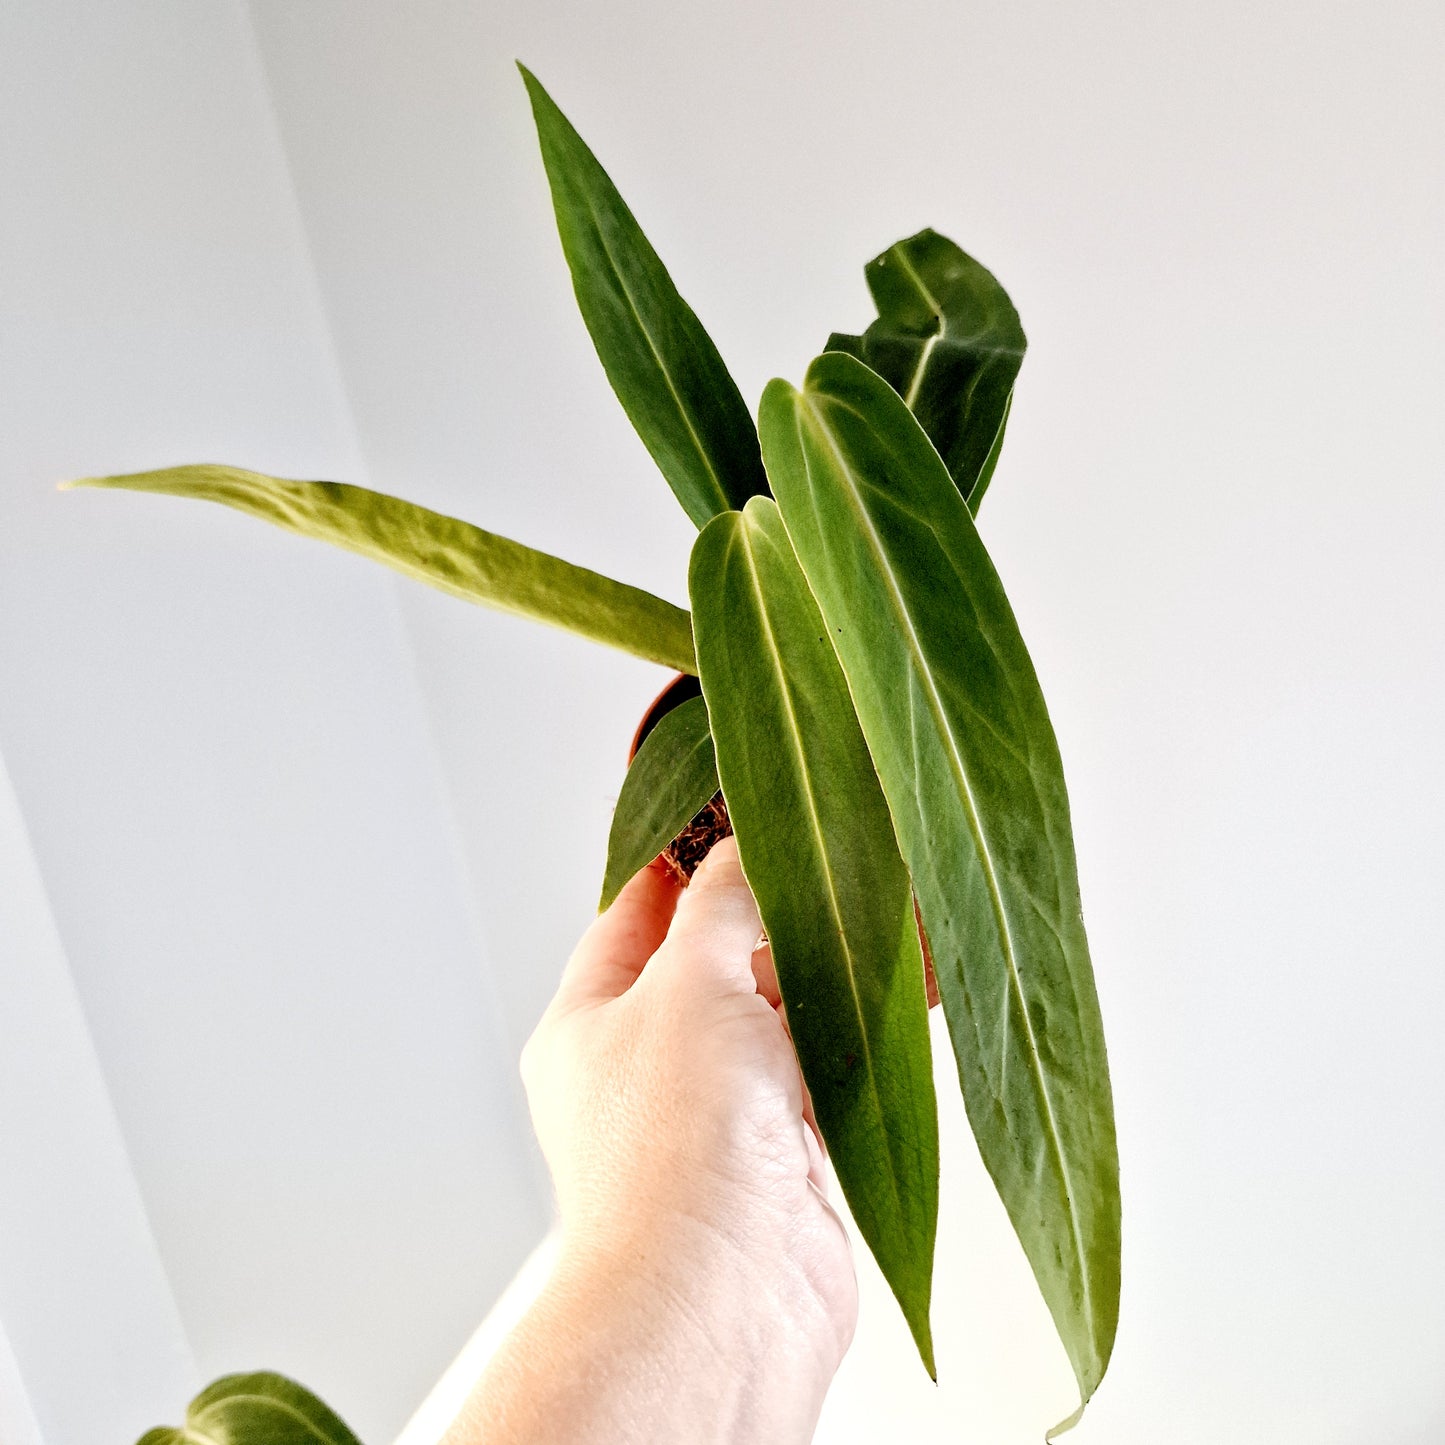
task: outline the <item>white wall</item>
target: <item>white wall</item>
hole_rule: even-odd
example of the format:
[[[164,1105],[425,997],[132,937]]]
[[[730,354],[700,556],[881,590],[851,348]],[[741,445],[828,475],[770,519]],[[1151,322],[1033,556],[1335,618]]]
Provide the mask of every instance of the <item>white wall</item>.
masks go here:
[[[187,1398],[201,1383],[146,1210],[9,777],[0,764],[0,1132],[0,1438],[7,1445],[134,1436],[156,1421],[147,1408]]]
[[[216,456],[305,476],[363,471],[246,15],[239,4],[67,2],[4,7],[0,50],[5,222],[0,229],[0,466],[0,742],[147,1217],[199,1376],[271,1365],[310,1381],[376,1441],[398,1427],[546,1222],[451,813],[391,578],[213,510],[143,498],[54,492],[62,477]],[[0,1275],[0,1311],[49,1445],[123,1441],[182,1410],[185,1374],[101,1390],[143,1339],[146,1309],[119,1257],[37,1235],[19,1199],[0,1227],[37,1288],[21,1298],[15,1271]],[[34,1091],[6,1110],[52,1132],[55,1169],[100,1147],[58,1096]],[[79,1321],[36,1360],[31,1315],[62,1296]],[[32,949],[14,961],[24,1007],[46,961]],[[100,1212],[104,1201],[80,1191],[71,1203]],[[0,1165],[13,1179],[15,1138]],[[82,1324],[92,1310],[110,1334]]]
[[[1115,1365],[1079,1440],[1423,1442],[1445,1435],[1445,1187],[1440,922],[1445,684],[1441,662],[1445,196],[1439,184],[1445,18],[1433,3],[1063,7],[1049,4],[570,4],[252,0],[275,134],[235,16],[222,8],[136,6],[111,34],[67,35],[37,6],[26,36],[70,104],[21,108],[24,174],[46,194],[6,244],[31,246],[24,361],[5,374],[26,405],[6,430],[6,508],[19,479],[209,455],[298,475],[340,475],[404,493],[680,598],[689,530],[610,396],[573,308],[513,56],[531,64],[598,149],[752,398],[775,372],[796,378],[830,329],[867,321],[861,262],[896,237],[932,223],[994,265],[1018,302],[1033,343],[984,527],[1035,655],[1065,752],[1117,1097],[1126,1195],[1126,1297]],[[490,1298],[489,1262],[519,1248],[541,1206],[523,1161],[496,1240],[487,1237],[485,1157],[518,1158],[502,1077],[591,907],[623,746],[657,672],[422,592],[204,509],[118,497],[43,502],[27,491],[0,582],[0,732],[155,1223],[202,1367],[262,1340],[378,1442],[414,1401],[424,1358]],[[955,1107],[949,1107],[937,1332],[942,1386],[927,1386],[871,1270],[862,1330],[819,1437],[1029,1440],[1068,1407],[1068,1375]],[[289,939],[307,946],[304,1007],[287,1022],[254,999],[255,980],[299,988]],[[242,1157],[263,1202],[212,1220],[210,1188]],[[83,222],[92,190],[132,217],[121,250]],[[245,747],[192,747],[164,695]],[[484,996],[463,917],[469,887],[495,968]],[[257,1078],[173,1098],[215,1056]],[[411,1137],[429,1117],[468,1155],[450,1170]],[[327,1240],[327,1189],[349,1192],[357,1239]],[[268,1313],[234,1273],[253,1266],[290,1297]],[[185,1017],[208,1018],[206,1041],[158,1063]],[[342,1007],[316,1058],[296,1066],[307,1024]],[[386,1261],[377,1278],[344,1279],[357,1244]],[[286,1148],[265,1073],[287,1078]],[[307,1223],[281,1242],[279,1196]],[[386,992],[404,951],[412,993]]]

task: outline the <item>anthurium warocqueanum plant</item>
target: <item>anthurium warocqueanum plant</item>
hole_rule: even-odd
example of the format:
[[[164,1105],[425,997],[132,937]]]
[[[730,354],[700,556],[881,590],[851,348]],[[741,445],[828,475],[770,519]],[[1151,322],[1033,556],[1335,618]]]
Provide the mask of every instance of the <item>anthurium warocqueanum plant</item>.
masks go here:
[[[700,679],[701,693],[666,715],[644,740],[622,786],[609,842],[602,906],[721,793],[769,939],[797,1055],[846,1200],[896,1298],[931,1376],[930,1300],[938,1199],[938,1135],[925,984],[925,953],[932,961],[968,1119],[1076,1374],[1082,1407],[1102,1380],[1116,1333],[1120,1281],[1120,1206],[1115,1130],[1103,1031],[1083,924],[1065,783],[1045,700],[1001,582],[974,522],[998,458],[1026,341],[1015,308],[991,272],[931,230],[891,245],[865,271],[879,315],[861,335],[833,334],[799,386],[771,381],[754,422],[722,359],[596,158],[535,78],[524,70],[575,296],[614,392],[698,533],[689,568],[690,613],[647,592],[402,500],[343,483],[283,480],[221,465],[193,465],[77,483],[208,499],[357,552],[456,596],[559,626]],[[246,1405],[296,1387],[274,1376],[221,1381],[196,1402],[245,1440]]]

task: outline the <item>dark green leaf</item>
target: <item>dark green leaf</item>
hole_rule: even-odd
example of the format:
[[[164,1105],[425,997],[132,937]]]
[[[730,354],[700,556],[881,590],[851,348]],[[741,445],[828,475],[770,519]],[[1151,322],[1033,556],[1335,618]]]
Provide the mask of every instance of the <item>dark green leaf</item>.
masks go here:
[[[560,627],[680,671],[696,672],[688,612],[646,592],[414,504],[348,484],[286,480],[218,465],[195,465],[134,474],[79,480],[69,486],[128,489],[196,498],[220,503],[293,531],[356,552],[457,597]]]
[[[719,786],[706,705],[703,699],[695,696],[664,715],[644,740],[625,777],[612,820],[600,910],[609,908],[624,885],[677,837],[717,793]]]
[[[993,444],[987,456],[977,479],[967,497],[970,513],[976,517],[983,497],[993,477],[1000,456],[1012,403],[1013,394],[1011,391],[1005,403],[1004,409]]]
[[[827,350],[850,353],[884,377],[907,402],[943,459],[974,515],[993,474],[1014,384],[1027,345],[1018,316],[1005,291],[989,271],[945,237],[928,229],[897,243],[868,264],[865,275],[880,314],[861,337],[834,334]]]
[[[767,464],[788,532],[826,619],[888,802],[921,909],[973,1132],[1022,1243],[1087,1399],[1105,1372],[1116,1330],[1119,1292],[1120,1212],[1116,1144],[1105,1044],[1081,913],[1067,798],[1056,741],[1034,671],[998,577],[963,502],[935,451],[894,390],[855,358],[832,352],[812,363],[803,392],[775,380],[763,396],[761,431]]]
[[[712,721],[719,772],[742,863],[768,934],[791,1032],[820,1127],[856,1221],[898,1299],[930,1375],[934,1371],[928,1314],[937,1213],[938,1145],[922,958],[909,885],[884,800],[837,661],[772,499],[757,499],[710,522],[696,541],[689,574],[701,678]]]
[[[355,1436],[336,1414],[302,1386],[278,1374],[263,1372],[221,1377],[196,1396],[188,1408],[184,1427],[159,1427],[146,1433],[137,1445],[360,1445]]]
[[[530,96],[562,243],[580,309],[612,387],[633,425],[691,519],[700,527],[717,512],[742,506],[751,495],[767,492],[754,423],[714,344],[676,287],[602,166],[535,77],[519,65]]]

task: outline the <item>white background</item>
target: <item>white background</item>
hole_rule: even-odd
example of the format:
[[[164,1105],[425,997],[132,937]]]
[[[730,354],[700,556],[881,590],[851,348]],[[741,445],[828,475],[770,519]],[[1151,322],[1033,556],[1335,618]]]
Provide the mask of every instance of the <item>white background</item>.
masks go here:
[[[269,1365],[311,1383],[374,1445],[393,1435],[546,1226],[548,1206],[514,1080],[514,1058],[592,907],[628,734],[663,674],[566,636],[479,611],[217,510],[152,498],[54,493],[60,477],[205,459],[362,482],[409,496],[682,600],[689,527],[614,403],[574,309],[514,56],[532,65],[600,154],[753,401],[771,374],[798,377],[829,331],[867,323],[861,263],[894,239],[933,224],[995,268],[1019,305],[1032,344],[983,527],[1035,656],[1065,756],[1117,1101],[1126,1208],[1124,1313],[1113,1367],[1079,1441],[1430,1443],[1445,1437],[1445,958],[1442,954],[1445,289],[1445,17],[1436,3],[1219,5],[526,3],[350,0],[4,0],[0,5],[0,748],[12,787],[0,791],[0,1425],[24,1445],[130,1441],[214,1373]],[[1070,1406],[1069,1374],[955,1106],[946,1107],[935,1391],[866,1262],[863,1324],[819,1437],[1031,1441]]]

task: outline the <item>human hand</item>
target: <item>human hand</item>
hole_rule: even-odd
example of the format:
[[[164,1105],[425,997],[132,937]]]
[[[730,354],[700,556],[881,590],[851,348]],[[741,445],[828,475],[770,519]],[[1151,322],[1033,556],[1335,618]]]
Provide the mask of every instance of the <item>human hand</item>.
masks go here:
[[[585,935],[523,1056],[523,1072],[538,1138],[553,1174],[561,1217],[562,1257],[544,1314],[556,1330],[607,1332],[616,1369],[634,1345],[657,1356],[667,1401],[649,1394],[649,1374],[626,1392],[628,1420],[602,1421],[596,1439],[789,1442],[810,1440],[823,1395],[852,1337],[858,1305],[850,1249],[843,1226],[824,1196],[821,1150],[805,1114],[805,1091],[779,1009],[776,980],[732,839],[717,844],[682,895],[658,870],[644,870]],[[668,1425],[657,1412],[674,1406],[685,1412]],[[648,1340],[633,1337],[637,1322],[648,1321]],[[592,1438],[572,1424],[568,1440]]]

